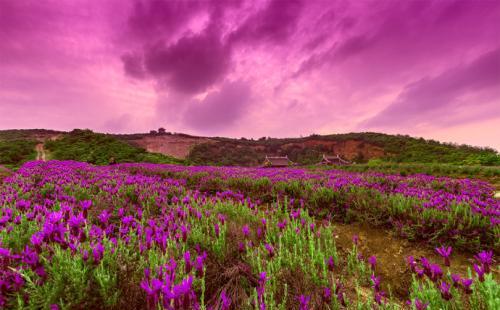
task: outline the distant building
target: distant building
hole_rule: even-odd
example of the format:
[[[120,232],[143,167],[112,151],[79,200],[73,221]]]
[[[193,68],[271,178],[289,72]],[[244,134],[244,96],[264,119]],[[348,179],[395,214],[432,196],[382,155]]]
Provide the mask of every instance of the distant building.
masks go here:
[[[350,165],[351,163],[350,161],[342,159],[338,154],[334,156],[328,155],[323,154],[321,161],[317,164],[320,165]]]
[[[266,155],[263,165],[265,167],[287,167],[294,164],[287,156],[281,157],[271,157]]]

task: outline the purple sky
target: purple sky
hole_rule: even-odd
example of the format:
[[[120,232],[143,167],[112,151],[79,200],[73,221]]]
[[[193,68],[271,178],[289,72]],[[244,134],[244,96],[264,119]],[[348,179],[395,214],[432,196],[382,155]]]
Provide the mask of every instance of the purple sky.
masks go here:
[[[170,131],[206,135],[259,137],[264,135],[276,137],[367,131],[408,134],[447,141],[500,148],[500,1],[477,0],[473,1],[407,1],[209,0],[202,1],[120,0],[0,0],[0,128],[45,128],[58,129],[87,128],[108,132],[142,132],[162,126]]]

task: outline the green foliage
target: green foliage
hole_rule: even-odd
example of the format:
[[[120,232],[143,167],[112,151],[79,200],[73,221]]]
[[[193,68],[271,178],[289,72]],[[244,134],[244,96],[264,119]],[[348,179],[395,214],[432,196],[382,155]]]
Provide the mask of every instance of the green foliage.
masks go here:
[[[26,161],[35,159],[35,148],[36,142],[31,140],[8,140],[4,141],[0,141],[0,164],[12,166],[19,166]]]
[[[84,305],[90,306],[92,304],[87,295],[90,288],[91,270],[79,255],[74,256],[68,251],[62,250],[59,246],[55,246],[51,263],[47,265],[46,270],[48,277],[48,281],[42,285],[37,284],[36,277],[31,270],[24,270],[23,275],[27,283],[25,291],[29,293],[30,299],[30,308],[35,309],[48,309],[51,304],[61,304],[63,309]],[[25,308],[27,305],[19,305],[19,308]]]
[[[475,286],[475,290],[471,299],[472,305],[472,309],[500,309],[500,286],[495,280],[492,273],[490,273],[485,276],[485,278],[483,282],[476,281]]]
[[[46,148],[50,150],[52,159],[82,161],[100,165],[105,165],[110,163],[135,162],[170,163],[182,163],[182,161],[160,154],[152,153],[148,153],[143,149],[133,146],[110,135],[95,133],[89,130],[85,130],[75,129],[60,139],[46,142]]]

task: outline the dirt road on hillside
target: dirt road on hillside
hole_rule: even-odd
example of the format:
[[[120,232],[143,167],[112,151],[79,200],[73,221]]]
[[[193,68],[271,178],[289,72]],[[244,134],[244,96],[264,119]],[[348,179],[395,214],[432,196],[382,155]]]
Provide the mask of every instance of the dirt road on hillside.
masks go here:
[[[39,160],[46,161],[46,153],[44,149],[44,144],[42,143],[40,143],[36,145],[36,151],[37,153],[36,160]]]

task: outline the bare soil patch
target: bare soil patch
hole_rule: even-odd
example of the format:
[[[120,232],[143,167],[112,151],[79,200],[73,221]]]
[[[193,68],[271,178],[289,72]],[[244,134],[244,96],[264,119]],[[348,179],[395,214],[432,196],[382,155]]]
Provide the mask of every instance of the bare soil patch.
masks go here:
[[[358,248],[365,260],[372,255],[376,256],[377,262],[376,273],[381,276],[382,282],[382,286],[387,290],[391,288],[393,294],[397,297],[403,299],[407,298],[412,277],[406,260],[408,256],[412,256],[416,259],[423,257],[428,258],[431,262],[440,264],[445,272],[449,269],[451,273],[459,274],[466,278],[468,273],[468,268],[472,268],[474,260],[474,254],[454,251],[451,256],[451,266],[448,268],[443,266],[443,258],[438,255],[433,248],[423,243],[418,243],[399,238],[391,233],[380,228],[374,228],[362,223],[343,224],[335,223],[335,229],[337,246],[342,252],[352,248],[353,244],[353,236],[355,235],[359,237]],[[496,279],[500,276],[497,270],[493,270]]]
[[[208,138],[194,137],[189,137],[173,135],[162,135],[160,136],[144,136],[138,139],[130,140],[131,143],[143,148],[147,150],[148,152],[159,153],[181,159],[185,159],[188,155],[192,147],[199,144],[214,141]]]

